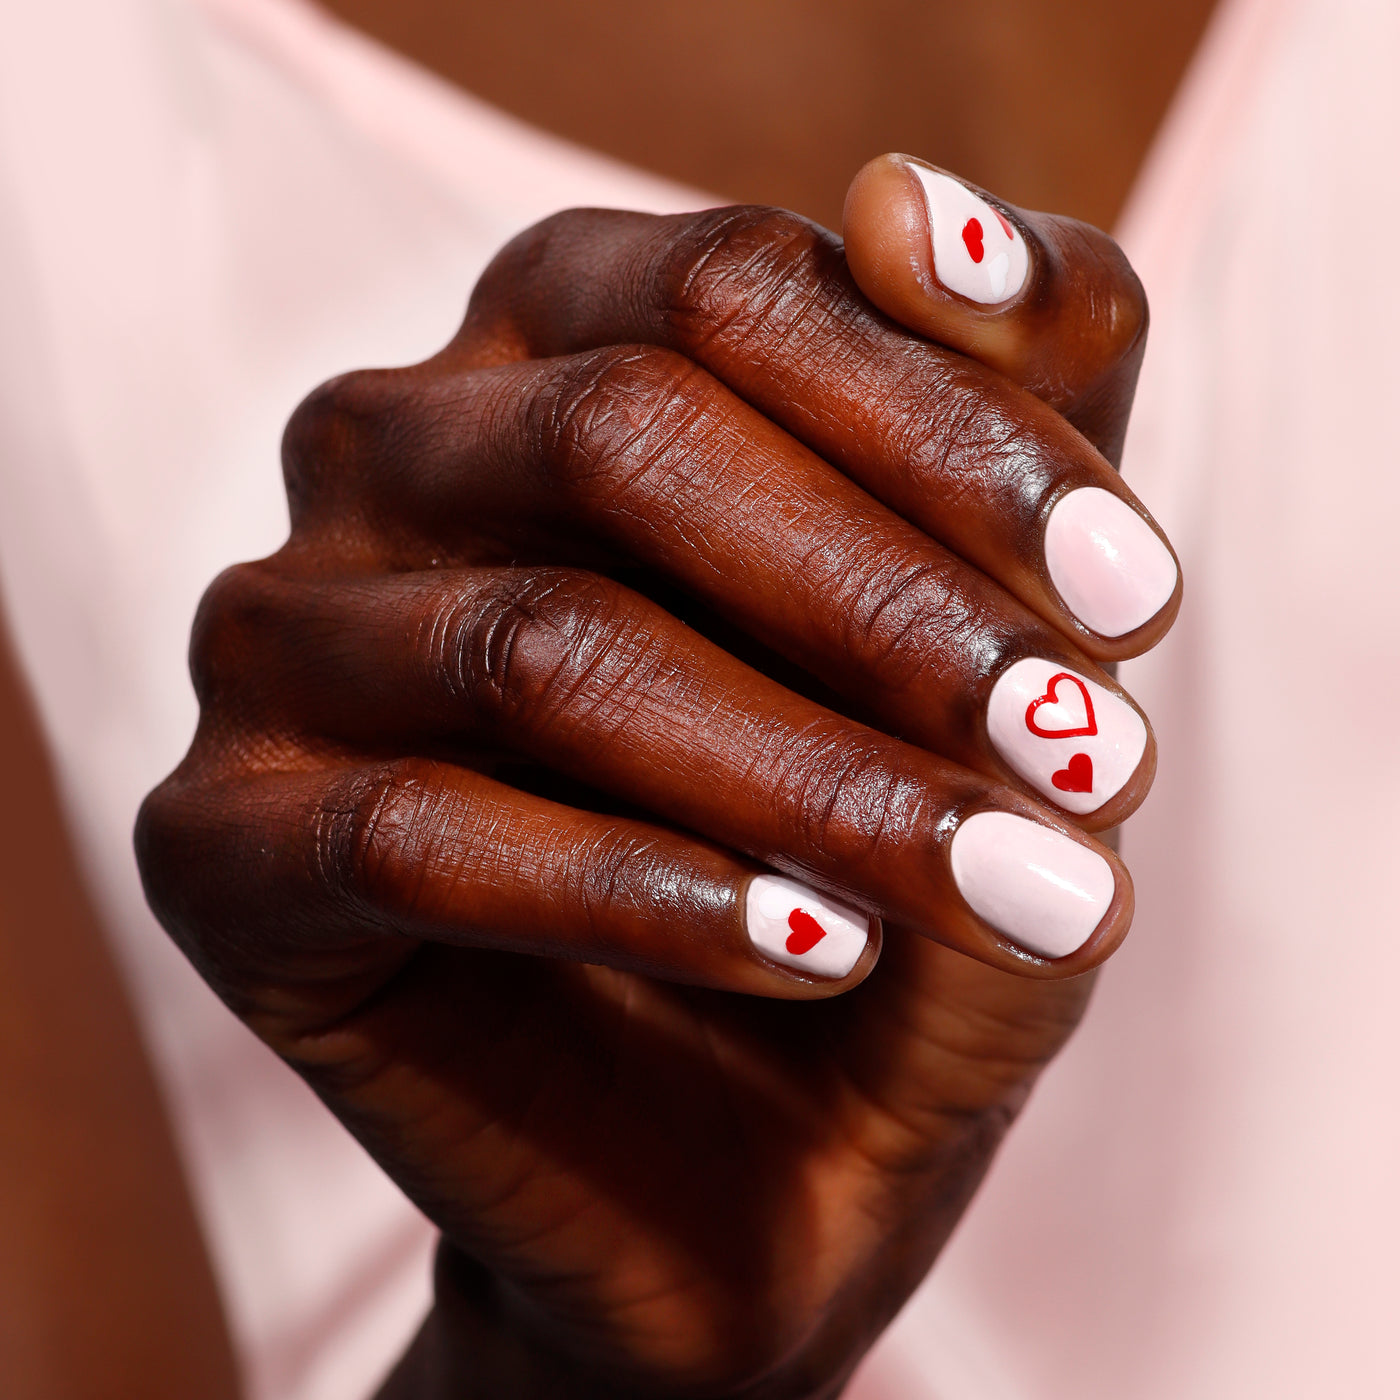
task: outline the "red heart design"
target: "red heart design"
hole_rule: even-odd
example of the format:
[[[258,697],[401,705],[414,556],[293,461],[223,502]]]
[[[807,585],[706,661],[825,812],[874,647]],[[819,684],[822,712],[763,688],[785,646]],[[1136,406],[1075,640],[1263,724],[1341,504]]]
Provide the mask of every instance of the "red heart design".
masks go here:
[[[798,957],[808,952],[826,936],[826,930],[811,916],[801,909],[793,909],[789,915],[788,922],[791,932],[785,944],[787,951]]]
[[[1051,677],[1047,684],[1047,691],[1028,706],[1026,714],[1026,726],[1034,735],[1046,738],[1059,738],[1096,735],[1098,731],[1092,701],[1086,685],[1077,677],[1065,671]],[[1058,704],[1057,690],[1060,682],[1068,682],[1079,690],[1083,700],[1086,722],[1082,727],[1071,727],[1059,729],[1044,729],[1036,722],[1035,713],[1043,704]]]
[[[974,217],[969,219],[962,230],[962,237],[973,263],[980,263],[984,256],[984,230],[979,220]]]
[[[1088,754],[1075,753],[1069,760],[1066,768],[1053,773],[1051,780],[1053,785],[1060,790],[1073,793],[1087,793],[1093,790],[1093,776],[1092,761]]]
[[[1014,237],[1014,231],[1008,220],[998,210],[993,209],[993,213],[1006,235],[1009,239]]]

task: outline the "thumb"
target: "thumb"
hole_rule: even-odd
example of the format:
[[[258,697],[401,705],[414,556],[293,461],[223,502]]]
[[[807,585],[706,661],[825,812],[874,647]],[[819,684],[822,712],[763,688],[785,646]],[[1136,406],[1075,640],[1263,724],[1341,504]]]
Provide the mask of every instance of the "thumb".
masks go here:
[[[1117,466],[1147,334],[1147,305],[1142,286],[1121,250],[1105,233],[1074,220],[1016,209],[945,172],[908,156],[887,153],[863,166],[848,190],[843,220],[846,257],[853,277],[869,300],[903,326],[1000,371],[1058,410]]]

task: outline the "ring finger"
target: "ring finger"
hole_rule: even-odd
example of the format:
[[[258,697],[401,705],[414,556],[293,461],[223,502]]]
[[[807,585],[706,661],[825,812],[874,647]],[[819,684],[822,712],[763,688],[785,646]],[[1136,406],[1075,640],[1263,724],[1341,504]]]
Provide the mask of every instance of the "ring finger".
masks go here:
[[[1116,856],[1013,790],[833,713],[754,672],[643,598],[602,577],[572,571],[479,569],[404,574],[370,584],[289,583],[265,573],[261,595],[244,599],[263,662],[259,697],[242,696],[236,708],[258,724],[257,707],[354,746],[448,753],[473,745],[518,752],[823,890],[876,916],[886,916],[990,964],[1031,976],[1070,976],[1098,964],[1122,940],[1131,916],[1131,884]],[[219,687],[241,685],[236,666],[205,658],[204,703],[220,703]],[[229,657],[245,656],[250,638],[228,629]]]

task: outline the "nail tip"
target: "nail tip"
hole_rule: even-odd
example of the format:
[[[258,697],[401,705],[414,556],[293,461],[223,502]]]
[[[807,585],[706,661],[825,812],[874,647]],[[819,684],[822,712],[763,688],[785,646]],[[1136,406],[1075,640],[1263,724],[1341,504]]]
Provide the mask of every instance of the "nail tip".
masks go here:
[[[786,876],[758,875],[750,882],[745,899],[745,928],[752,945],[767,959],[795,970],[837,981],[849,975],[868,946],[874,923],[868,915]]]
[[[1180,574],[1175,558],[1159,535],[1138,512],[1115,494],[1100,487],[1080,487],[1059,498],[1047,519],[1044,542],[1046,566],[1051,580],[1070,612],[1089,630],[1110,640],[1130,633],[1152,621],[1167,606],[1177,589]]]
[[[1113,868],[1103,856],[1067,835],[1018,814],[994,811],[976,813],[965,819],[954,834],[949,857],[955,882],[966,903],[982,920],[1028,952],[1051,959],[1066,957],[1088,943],[1110,909],[1118,883]]]
[[[1046,799],[1076,816],[1088,816],[1116,798],[1138,771],[1148,747],[1148,728],[1137,710],[1121,696],[1055,661],[1031,656],[1013,663],[999,676],[989,697],[986,715],[988,735],[996,751],[1007,765]]]

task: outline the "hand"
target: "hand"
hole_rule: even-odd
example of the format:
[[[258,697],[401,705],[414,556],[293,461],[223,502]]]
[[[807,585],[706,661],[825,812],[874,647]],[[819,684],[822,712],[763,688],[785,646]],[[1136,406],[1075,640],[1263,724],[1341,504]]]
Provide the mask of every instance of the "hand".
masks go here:
[[[1120,442],[1146,319],[1140,288],[1107,238],[1067,222],[1005,210],[1025,275],[997,307],[949,293],[981,274],[930,245],[922,184],[907,163],[888,162],[856,182],[847,221],[851,268],[834,236],[790,215],[744,207],[666,219],[594,210],[558,215],[509,244],[479,283],[460,335],[425,365],[346,376],[313,393],[289,424],[284,455],[294,528],[277,556],[226,572],[201,605],[191,655],[203,717],[189,756],[142,808],[137,845],[152,906],[227,1002],[301,1074],[445,1234],[437,1318],[399,1379],[403,1394],[832,1395],[930,1265],[1032,1083],[1081,1015],[1094,969],[1127,932],[1132,888],[1115,855],[1083,832],[1119,822],[1146,794],[1155,758],[1149,729],[1099,662],[1145,650],[1169,627],[1179,592],[1171,556],[1098,449]],[[943,341],[929,344],[871,308],[850,269],[883,307]],[[1099,535],[1064,504],[1089,494]]]

